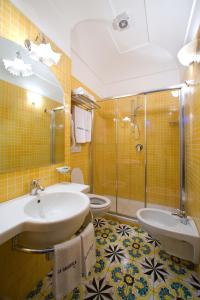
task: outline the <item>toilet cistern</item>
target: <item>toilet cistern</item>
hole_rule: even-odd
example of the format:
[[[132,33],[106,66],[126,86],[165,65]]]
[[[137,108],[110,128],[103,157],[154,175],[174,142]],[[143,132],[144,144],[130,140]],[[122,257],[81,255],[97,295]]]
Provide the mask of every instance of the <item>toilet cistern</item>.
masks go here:
[[[33,179],[31,183],[31,190],[30,195],[38,195],[39,190],[40,191],[44,191],[45,189],[44,187],[40,185],[40,179]]]
[[[90,202],[90,210],[91,210],[94,217],[101,216],[105,215],[110,209],[111,203],[110,199],[108,197],[100,196],[102,195],[91,194],[87,193],[88,198],[89,196]],[[73,168],[71,174],[71,178],[72,182],[82,184],[84,183],[84,179],[83,174],[80,168]]]

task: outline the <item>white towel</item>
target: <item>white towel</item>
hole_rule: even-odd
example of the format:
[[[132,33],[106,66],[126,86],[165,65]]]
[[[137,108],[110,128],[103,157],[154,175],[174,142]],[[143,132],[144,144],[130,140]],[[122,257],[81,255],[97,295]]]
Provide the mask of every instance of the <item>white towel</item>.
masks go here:
[[[96,261],[96,242],[95,237],[93,224],[91,223],[89,223],[89,224],[82,233],[81,235],[82,247],[82,267],[83,275],[88,275],[91,268],[95,265]]]
[[[74,108],[73,115],[74,113],[74,118],[75,134],[76,142],[79,143],[86,143],[86,136],[85,119],[85,110],[82,109],[76,106]]]
[[[85,111],[85,124],[86,138],[86,142],[91,142],[91,138],[92,126],[92,116],[91,112],[87,111]]]
[[[81,240],[80,236],[72,239],[66,242],[54,246],[54,257],[53,280],[53,285],[54,295],[57,300],[62,299],[68,292],[72,290],[81,283],[82,267],[81,244]]]
[[[75,140],[74,124],[73,118],[71,113],[71,147],[74,147],[76,143]]]

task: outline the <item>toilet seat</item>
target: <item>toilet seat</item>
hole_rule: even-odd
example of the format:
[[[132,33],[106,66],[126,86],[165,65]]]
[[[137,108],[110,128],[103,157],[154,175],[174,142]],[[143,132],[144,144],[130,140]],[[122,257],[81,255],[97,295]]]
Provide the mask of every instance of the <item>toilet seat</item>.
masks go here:
[[[111,202],[109,198],[102,196],[94,194],[87,194],[87,195],[90,199],[90,207],[94,209],[99,209],[110,208],[111,204]]]

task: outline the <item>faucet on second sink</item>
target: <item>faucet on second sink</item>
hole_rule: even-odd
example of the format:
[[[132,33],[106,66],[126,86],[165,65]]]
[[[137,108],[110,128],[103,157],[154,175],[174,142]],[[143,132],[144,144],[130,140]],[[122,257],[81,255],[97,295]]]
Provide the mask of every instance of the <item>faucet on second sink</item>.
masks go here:
[[[44,187],[40,185],[40,179],[33,179],[31,183],[31,190],[30,195],[38,195],[38,191],[44,191],[45,189]]]
[[[178,216],[180,218],[180,222],[184,224],[185,225],[187,225],[189,221],[188,220],[186,213],[186,212],[185,210],[177,209],[176,210],[172,212],[172,215]]]

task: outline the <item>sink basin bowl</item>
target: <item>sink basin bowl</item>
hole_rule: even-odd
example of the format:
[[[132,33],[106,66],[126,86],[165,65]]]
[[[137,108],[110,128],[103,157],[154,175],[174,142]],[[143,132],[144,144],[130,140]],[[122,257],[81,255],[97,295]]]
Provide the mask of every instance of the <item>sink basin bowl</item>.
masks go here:
[[[27,217],[27,220],[24,226],[25,231],[18,236],[19,241],[24,247],[45,248],[51,247],[68,239],[81,227],[89,211],[89,198],[84,194],[77,192],[56,192],[54,193],[45,193],[38,195],[28,202],[24,207],[24,212]]]

